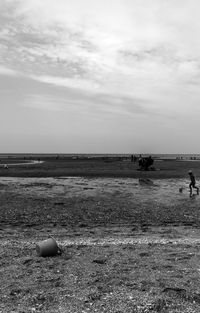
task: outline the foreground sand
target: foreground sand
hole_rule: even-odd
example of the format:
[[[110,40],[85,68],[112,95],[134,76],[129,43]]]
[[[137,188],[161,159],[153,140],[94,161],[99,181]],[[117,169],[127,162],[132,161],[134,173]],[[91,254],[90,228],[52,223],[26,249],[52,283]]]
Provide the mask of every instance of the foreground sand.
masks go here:
[[[0,302],[0,312],[125,312],[200,312],[200,286],[199,279],[200,215],[199,211],[200,197],[195,196],[190,199],[184,174],[186,165],[170,163],[160,166],[160,171],[152,173],[139,173],[133,165],[123,162],[106,166],[104,172],[115,174],[122,167],[128,174],[128,167],[132,166],[132,175],[150,176],[154,181],[154,186],[141,186],[137,179],[133,179],[131,192],[131,180],[109,178],[106,185],[96,178],[84,179],[78,178],[71,189],[66,187],[65,178],[58,180],[31,180],[23,181],[19,179],[0,179],[0,206],[1,210],[0,221],[0,259],[1,269]],[[54,236],[63,250],[62,256],[43,258],[36,256],[35,243],[50,236]],[[155,178],[162,179],[168,177],[180,177],[176,186],[176,180],[155,180]],[[177,192],[181,183],[185,187],[182,195]],[[44,163],[40,169],[42,173],[45,165],[54,170],[52,163],[48,165]],[[35,167],[30,169],[32,175],[34,169],[39,177],[39,169]],[[12,168],[9,173],[15,173],[21,169]],[[56,167],[58,173],[62,172],[62,165]],[[192,164],[198,172],[197,162]],[[159,177],[152,177],[159,173]],[[25,168],[27,177],[28,168]]]

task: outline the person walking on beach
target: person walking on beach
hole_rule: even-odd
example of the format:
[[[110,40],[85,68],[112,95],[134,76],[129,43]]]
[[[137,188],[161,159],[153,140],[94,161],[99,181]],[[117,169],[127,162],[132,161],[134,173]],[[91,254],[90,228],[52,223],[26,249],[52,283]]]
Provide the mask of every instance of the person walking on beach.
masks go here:
[[[197,194],[199,194],[199,189],[196,185],[196,180],[194,175],[192,171],[190,170],[188,173],[190,177],[191,182],[190,182],[189,186],[190,190],[190,197],[192,194],[192,188],[196,189],[197,190]]]
[[[134,158],[133,154],[132,156],[131,154],[131,162],[133,162]]]

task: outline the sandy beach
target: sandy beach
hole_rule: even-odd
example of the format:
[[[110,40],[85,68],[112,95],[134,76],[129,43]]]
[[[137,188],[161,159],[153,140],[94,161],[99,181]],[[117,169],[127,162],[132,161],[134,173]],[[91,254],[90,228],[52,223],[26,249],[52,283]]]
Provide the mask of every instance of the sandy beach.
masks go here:
[[[1,209],[0,222],[0,249],[1,275],[0,312],[74,312],[140,312],[200,312],[200,287],[199,280],[200,214],[199,209],[200,197],[195,195],[189,197],[189,183],[188,170],[193,169],[196,175],[198,185],[200,174],[200,161],[183,161],[175,160],[155,161],[155,171],[138,171],[138,165],[126,160],[72,160],[49,158],[43,158],[44,163],[10,166],[7,170],[0,166],[0,205]],[[64,252],[60,255],[43,258],[36,254],[36,244],[52,235]],[[146,184],[144,179],[150,179],[152,184]],[[12,160],[16,164],[21,160]],[[179,192],[181,186],[183,191]]]

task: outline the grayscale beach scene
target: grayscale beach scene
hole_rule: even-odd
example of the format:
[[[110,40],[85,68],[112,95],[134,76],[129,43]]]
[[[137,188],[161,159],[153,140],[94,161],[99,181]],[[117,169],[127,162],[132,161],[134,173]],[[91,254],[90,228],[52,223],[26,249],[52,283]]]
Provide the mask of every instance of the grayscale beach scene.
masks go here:
[[[199,14],[200,4],[199,0],[41,0],[0,0],[0,279],[0,313],[200,313],[200,147],[198,143],[200,108],[200,40],[198,35],[200,30]]]

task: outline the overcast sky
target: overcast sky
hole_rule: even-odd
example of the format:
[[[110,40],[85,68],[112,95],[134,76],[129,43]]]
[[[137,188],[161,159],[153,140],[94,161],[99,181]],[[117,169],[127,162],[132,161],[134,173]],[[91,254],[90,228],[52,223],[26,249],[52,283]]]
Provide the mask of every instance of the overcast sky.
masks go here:
[[[200,153],[200,145],[198,139],[200,132],[200,16],[200,0],[0,0],[0,153],[14,152],[97,153]]]

